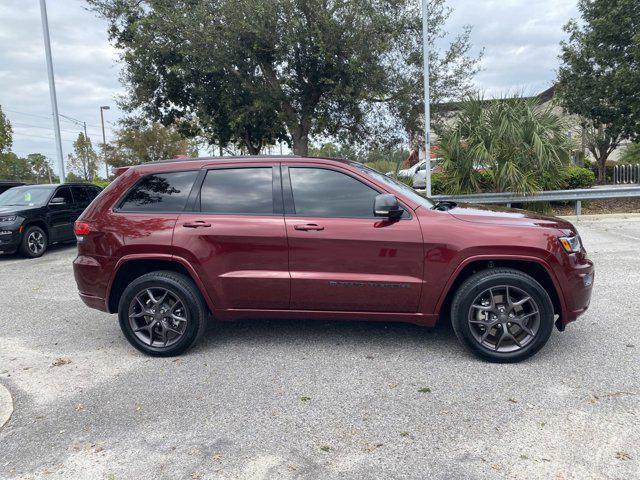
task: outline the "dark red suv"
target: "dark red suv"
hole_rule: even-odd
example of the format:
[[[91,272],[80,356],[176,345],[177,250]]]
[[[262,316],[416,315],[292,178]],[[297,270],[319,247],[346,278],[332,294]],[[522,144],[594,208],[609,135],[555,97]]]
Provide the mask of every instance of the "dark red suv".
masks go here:
[[[450,319],[460,341],[478,355],[492,361],[511,362],[531,356],[546,343],[555,324],[560,331],[589,307],[594,271],[573,225],[563,220],[539,216],[517,210],[432,202],[400,183],[361,164],[333,159],[286,157],[226,157],[159,162],[121,170],[117,179],[90,205],[75,224],[79,252],[73,266],[81,297],[88,306],[119,315],[120,326],[131,345],[150,355],[177,355],[193,345],[204,331],[208,318],[226,321],[249,318],[283,318],[345,319],[411,322],[431,328],[440,319]]]

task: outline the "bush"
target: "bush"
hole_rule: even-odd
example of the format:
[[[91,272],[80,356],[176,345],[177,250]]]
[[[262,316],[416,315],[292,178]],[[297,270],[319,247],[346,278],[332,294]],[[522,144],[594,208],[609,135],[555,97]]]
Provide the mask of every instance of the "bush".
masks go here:
[[[640,143],[631,143],[626,146],[622,152],[619,160],[621,164],[635,164],[640,163]]]
[[[576,166],[569,166],[563,171],[562,189],[573,189],[590,188],[594,186],[596,182],[596,174],[591,170],[587,168]]]
[[[446,194],[445,187],[445,173],[432,173],[431,178],[431,191],[432,195],[442,195]]]
[[[108,180],[97,180],[92,183],[102,188],[105,188],[112,182]]]

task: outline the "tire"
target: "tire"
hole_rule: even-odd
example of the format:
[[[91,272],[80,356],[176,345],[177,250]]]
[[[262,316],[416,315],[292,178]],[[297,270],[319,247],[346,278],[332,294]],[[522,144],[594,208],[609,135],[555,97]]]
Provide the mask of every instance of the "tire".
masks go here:
[[[48,238],[46,232],[41,228],[37,226],[30,226],[26,228],[18,249],[21,255],[27,258],[37,258],[42,256],[46,252],[48,245]]]
[[[520,271],[507,268],[495,268],[477,272],[462,283],[454,295],[451,310],[451,321],[456,335],[462,344],[477,356],[491,362],[502,363],[518,362],[530,357],[542,348],[549,339],[554,323],[554,308],[548,292],[532,277]]]
[[[202,336],[206,328],[208,317],[208,310],[200,292],[192,280],[184,275],[170,271],[158,271],[146,274],[133,280],[125,289],[120,299],[118,311],[120,327],[130,344],[147,355],[164,357],[180,355],[194,345]],[[177,321],[178,317],[185,319]],[[163,297],[165,290],[167,294]]]

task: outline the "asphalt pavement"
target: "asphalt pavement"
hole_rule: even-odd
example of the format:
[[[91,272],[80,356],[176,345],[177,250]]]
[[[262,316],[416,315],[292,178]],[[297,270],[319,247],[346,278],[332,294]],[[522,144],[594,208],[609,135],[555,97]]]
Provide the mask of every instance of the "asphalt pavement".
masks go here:
[[[524,363],[503,366],[480,361],[461,348],[448,324],[430,330],[405,324],[292,321],[257,321],[211,326],[202,342],[180,358],[147,358],[130,346],[120,332],[116,317],[86,308],[78,298],[71,267],[75,246],[56,247],[40,260],[24,260],[16,256],[0,256],[0,382],[13,396],[14,412],[0,433],[0,479],[8,479],[346,479],[640,479],[640,217],[625,219],[586,220],[577,224],[597,271],[591,309],[563,333],[555,331],[543,351]]]

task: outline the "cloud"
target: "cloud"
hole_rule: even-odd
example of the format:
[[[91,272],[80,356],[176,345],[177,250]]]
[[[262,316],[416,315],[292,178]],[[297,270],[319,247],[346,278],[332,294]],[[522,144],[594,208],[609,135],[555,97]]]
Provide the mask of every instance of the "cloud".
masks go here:
[[[475,53],[485,49],[481,72],[477,75],[475,83],[489,97],[511,92],[538,93],[552,84],[558,64],[559,42],[565,36],[562,27],[570,18],[578,16],[575,1],[541,0],[537,2],[522,0],[450,0],[449,4],[454,10],[446,29],[454,35],[466,25],[473,25],[472,38]],[[95,145],[101,142],[99,105],[111,105],[106,117],[108,122],[115,122],[123,114],[115,107],[115,98],[124,92],[119,80],[118,54],[108,41],[106,23],[87,10],[81,0],[48,0],[48,11],[59,108],[60,113],[87,122],[89,135]],[[14,151],[21,155],[40,151],[55,160],[55,149],[39,7],[36,0],[3,0],[0,4],[0,103],[14,126]],[[80,128],[65,119],[61,122],[64,155],[70,153]],[[112,123],[106,123],[107,138],[112,130]]]
[[[112,109],[105,113],[106,121],[114,123],[122,114],[115,106],[115,97],[123,92],[119,79],[120,70],[117,53],[107,40],[107,24],[85,8],[84,2],[77,0],[49,0],[47,3],[58,103],[60,113],[86,122],[89,136],[95,145],[102,142],[99,106],[110,105]],[[0,4],[0,104],[13,124],[14,134],[13,150],[20,155],[36,152],[44,153],[56,164],[56,149],[53,137],[53,127],[39,6],[38,1],[4,0]],[[72,144],[82,128],[67,120],[62,120],[60,125],[62,130],[63,152],[65,156],[72,151]],[[112,123],[106,123],[105,128],[108,138],[113,128]]]

